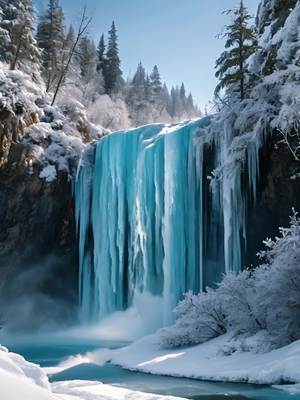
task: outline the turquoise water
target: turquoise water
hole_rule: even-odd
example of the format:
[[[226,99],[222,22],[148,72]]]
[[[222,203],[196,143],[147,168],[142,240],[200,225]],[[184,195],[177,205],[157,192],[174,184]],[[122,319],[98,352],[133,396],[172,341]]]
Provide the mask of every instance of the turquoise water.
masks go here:
[[[50,381],[59,381],[76,379],[98,381],[112,385],[145,392],[166,395],[170,395],[188,398],[196,400],[241,400],[245,399],[260,400],[300,400],[300,395],[290,395],[284,392],[265,386],[243,384],[201,381],[192,379],[178,378],[159,376],[129,371],[108,363],[103,366],[98,366],[94,364],[81,364],[67,369],[59,373],[49,377]],[[28,341],[18,341],[14,342],[2,340],[2,344],[8,346],[10,350],[21,354],[28,360],[39,364],[45,367],[54,366],[73,355],[82,354],[101,348],[112,348],[116,349],[125,345],[125,342],[96,341],[84,342],[64,339],[58,342],[57,337],[55,340],[46,342],[42,340]]]

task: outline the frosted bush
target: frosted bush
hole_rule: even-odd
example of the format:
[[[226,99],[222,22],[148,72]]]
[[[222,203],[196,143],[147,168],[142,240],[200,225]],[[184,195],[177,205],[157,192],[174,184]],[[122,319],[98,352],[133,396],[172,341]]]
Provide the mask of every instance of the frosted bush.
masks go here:
[[[246,270],[238,274],[230,273],[225,275],[216,292],[222,301],[224,312],[226,316],[226,330],[233,332],[236,335],[247,333],[255,333],[264,327],[263,323],[260,321],[260,317],[256,309],[256,289],[255,287],[256,283],[252,273]]]
[[[226,332],[225,321],[225,317],[222,303],[216,291],[208,288],[206,292],[201,293],[197,295],[193,295],[192,292],[188,292],[182,301],[177,306],[174,311],[176,316],[176,322],[174,326],[162,330],[161,333],[162,347],[177,347],[196,344],[205,342]]]
[[[267,250],[259,254],[260,258],[265,261],[265,264],[255,271],[255,277],[257,292],[256,299],[260,313],[265,319],[266,328],[271,337],[280,345],[296,340],[300,339],[300,219],[295,211],[294,211],[288,228],[280,228],[280,236],[273,240],[267,239],[265,243]]]
[[[163,347],[176,347],[199,344],[228,332],[233,338],[262,337],[273,347],[278,347],[296,340],[300,339],[300,219],[294,210],[289,228],[280,228],[280,235],[273,240],[267,239],[265,242],[266,250],[258,254],[264,263],[254,271],[244,271],[238,274],[231,273],[226,275],[216,289],[209,289],[205,292],[195,295],[190,292],[186,294],[175,310],[176,321],[174,325],[161,331],[161,343]],[[265,349],[264,340],[260,340],[259,349]],[[256,346],[246,340],[248,347],[254,348]],[[236,350],[228,350],[229,353]]]

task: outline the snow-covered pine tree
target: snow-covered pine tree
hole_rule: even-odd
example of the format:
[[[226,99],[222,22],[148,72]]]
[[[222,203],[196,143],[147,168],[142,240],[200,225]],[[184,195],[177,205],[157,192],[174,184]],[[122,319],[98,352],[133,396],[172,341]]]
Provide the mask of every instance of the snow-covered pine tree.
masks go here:
[[[220,81],[215,90],[215,94],[218,95],[223,88],[231,89],[231,93],[239,92],[240,99],[243,100],[246,94],[247,88],[247,83],[246,74],[247,76],[246,61],[250,55],[254,53],[257,47],[257,43],[255,29],[249,25],[250,16],[247,9],[244,4],[243,0],[240,0],[239,7],[234,10],[230,10],[226,13],[233,13],[234,18],[232,24],[225,27],[225,32],[223,36],[226,40],[225,46],[226,50],[221,55],[216,62],[216,76]]]
[[[0,56],[1,60],[10,64],[10,69],[13,70],[17,68],[25,70],[26,72],[37,73],[39,68],[39,53],[36,42],[33,36],[34,26],[34,18],[33,13],[32,0],[0,0]]]
[[[38,23],[36,39],[39,47],[42,51],[42,72],[46,85],[46,90],[49,91],[54,88],[61,73],[63,67],[65,38],[64,29],[64,14],[62,9],[59,5],[58,0],[49,0],[48,8],[45,14],[41,15]]]
[[[120,67],[121,63],[119,55],[118,43],[118,39],[116,26],[113,20],[109,35],[108,46],[106,55],[107,61],[105,71],[103,71],[103,74],[105,82],[105,89],[108,94],[113,94],[117,93],[121,91],[123,86],[124,86],[124,82],[122,76],[122,72]]]

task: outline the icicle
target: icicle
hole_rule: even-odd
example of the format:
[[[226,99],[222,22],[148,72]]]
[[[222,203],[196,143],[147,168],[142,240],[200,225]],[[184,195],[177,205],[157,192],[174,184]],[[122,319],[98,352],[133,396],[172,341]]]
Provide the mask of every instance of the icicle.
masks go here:
[[[163,299],[164,324],[172,322],[172,310],[185,291],[191,290],[197,292],[218,281],[224,271],[237,271],[241,269],[245,233],[246,213],[246,200],[241,187],[242,162],[236,163],[223,174],[222,180],[212,182],[207,177],[213,170],[225,165],[230,157],[230,148],[233,138],[229,123],[222,135],[218,131],[209,136],[206,129],[210,122],[208,118],[172,126],[152,125],[125,132],[117,132],[99,140],[94,156],[89,163],[83,162],[79,169],[75,187],[76,207],[76,217],[79,235],[80,289],[81,312],[84,320],[100,319],[114,311],[124,309],[130,306],[136,294],[148,292]],[[254,194],[259,171],[258,162],[259,141],[248,149],[249,186]]]

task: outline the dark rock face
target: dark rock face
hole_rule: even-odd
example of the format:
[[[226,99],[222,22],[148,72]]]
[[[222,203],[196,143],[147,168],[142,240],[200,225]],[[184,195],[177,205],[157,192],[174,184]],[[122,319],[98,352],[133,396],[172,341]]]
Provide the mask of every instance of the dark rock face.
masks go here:
[[[288,148],[284,143],[280,143],[282,136],[274,134],[261,153],[260,160],[260,180],[258,184],[258,192],[257,203],[252,208],[248,217],[247,234],[248,241],[247,245],[246,264],[247,266],[259,264],[256,253],[264,248],[262,241],[266,239],[266,237],[273,238],[278,234],[278,227],[287,227],[289,223],[289,217],[292,213],[292,208],[295,208],[300,213],[300,177],[293,178],[300,167],[300,163],[295,160]]]
[[[39,165],[28,166],[28,160],[31,156],[33,146],[20,143],[12,143],[7,161],[0,169],[0,268],[1,272],[0,287],[0,321],[6,322],[14,328],[33,328],[40,325],[51,326],[52,321],[68,323],[76,317],[77,295],[77,258],[76,231],[74,219],[74,208],[71,183],[66,174],[59,174],[57,179],[51,183],[39,178]]]

